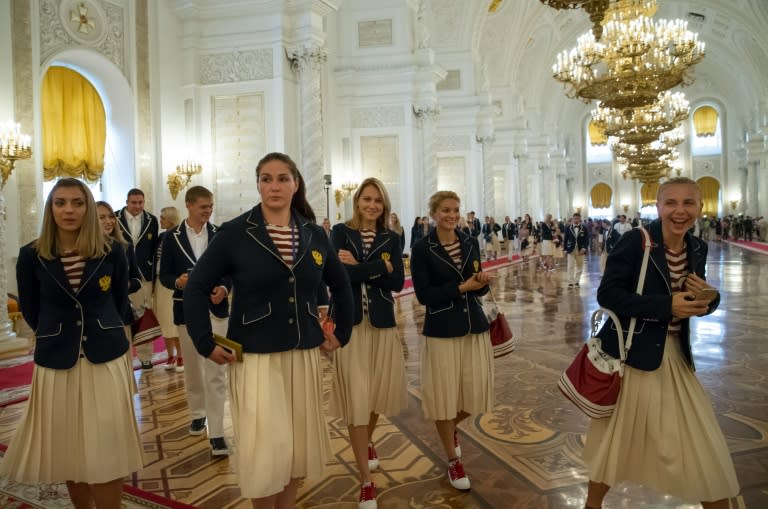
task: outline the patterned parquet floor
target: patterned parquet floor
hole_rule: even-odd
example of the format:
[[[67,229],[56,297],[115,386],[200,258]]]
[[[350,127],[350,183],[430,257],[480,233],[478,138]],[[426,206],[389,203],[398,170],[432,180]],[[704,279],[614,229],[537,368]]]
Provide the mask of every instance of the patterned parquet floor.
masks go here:
[[[559,509],[584,507],[586,475],[580,457],[587,420],[559,394],[555,382],[584,340],[599,281],[597,257],[590,257],[579,289],[566,289],[563,269],[548,273],[530,269],[502,268],[494,287],[499,305],[506,314],[519,345],[512,355],[496,361],[496,410],[491,414],[467,419],[460,429],[464,463],[474,488],[465,494],[452,490],[445,477],[444,461],[433,425],[424,421],[420,410],[419,377],[420,327],[424,311],[412,294],[397,299],[399,327],[408,345],[409,407],[403,414],[381,421],[375,436],[382,467],[373,476],[379,488],[380,509],[437,509],[512,508]],[[722,302],[717,313],[694,321],[697,374],[708,391],[731,450],[742,489],[741,496],[731,501],[733,508],[759,509],[768,507],[768,325],[768,256],[728,245],[711,243],[707,279],[722,290]],[[145,468],[130,480],[138,488],[205,509],[250,508],[249,502],[240,499],[232,464],[227,458],[212,459],[205,439],[189,436],[183,376],[157,368],[149,374],[136,373],[140,391],[137,397],[137,413],[143,437]],[[299,497],[300,509],[355,509],[359,486],[345,424],[337,419],[328,421],[335,455],[323,479],[303,484]],[[681,509],[701,506],[663,496],[636,484],[623,483],[609,492],[604,508],[638,508]],[[7,443],[26,404],[22,403],[0,409],[0,443]],[[226,434],[231,438],[231,425],[227,417]]]

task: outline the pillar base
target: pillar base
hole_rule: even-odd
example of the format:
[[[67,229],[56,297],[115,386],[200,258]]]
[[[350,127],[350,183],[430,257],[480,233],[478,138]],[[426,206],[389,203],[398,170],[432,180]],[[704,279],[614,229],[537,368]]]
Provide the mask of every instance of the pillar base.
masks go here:
[[[15,332],[13,332],[12,322],[8,321],[4,323],[0,323],[0,359],[4,359],[26,354],[29,352],[30,346],[27,339],[18,337]]]

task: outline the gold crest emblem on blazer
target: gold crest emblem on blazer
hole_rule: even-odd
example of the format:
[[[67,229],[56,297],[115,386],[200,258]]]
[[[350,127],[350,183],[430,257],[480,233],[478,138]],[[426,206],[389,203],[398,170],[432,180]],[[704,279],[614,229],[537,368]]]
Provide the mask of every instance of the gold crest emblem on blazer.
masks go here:
[[[323,258],[321,253],[320,252],[316,250],[312,250],[311,254],[313,258],[315,263],[319,266],[321,266],[323,262]]]
[[[390,253],[387,252],[383,252],[381,256],[381,259],[385,261],[389,261],[391,258],[391,257]]]
[[[479,270],[479,265],[480,267],[479,261],[475,260],[474,260],[473,264],[474,270],[474,272],[478,272]]]
[[[101,291],[106,292],[110,289],[111,281],[111,276],[107,275],[103,275],[98,281]]]

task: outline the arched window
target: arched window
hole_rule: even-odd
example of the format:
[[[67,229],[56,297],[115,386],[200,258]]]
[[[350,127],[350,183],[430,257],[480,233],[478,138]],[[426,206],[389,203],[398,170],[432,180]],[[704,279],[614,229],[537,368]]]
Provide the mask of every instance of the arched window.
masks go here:
[[[697,107],[691,117],[692,127],[691,132],[695,134],[691,139],[691,145],[692,155],[713,155],[722,153],[722,136],[720,116],[717,109],[710,105],[704,105]]]
[[[608,143],[608,140],[604,132],[602,131],[588,118],[584,125],[585,151],[587,163],[599,163],[610,162],[612,159],[612,152]]]
[[[612,212],[611,208],[613,191],[610,186],[604,183],[598,183],[590,190],[590,206],[588,215],[591,217],[612,217]]]

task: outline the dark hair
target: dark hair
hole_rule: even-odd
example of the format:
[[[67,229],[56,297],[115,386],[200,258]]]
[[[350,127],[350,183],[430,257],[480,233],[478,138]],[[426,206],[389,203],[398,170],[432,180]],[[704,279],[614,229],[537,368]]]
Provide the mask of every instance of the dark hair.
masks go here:
[[[581,217],[581,214],[578,212],[574,212],[576,213],[573,213],[572,217],[577,217],[575,216]]]
[[[291,200],[291,208],[296,210],[300,214],[306,218],[312,223],[316,223],[316,217],[314,212],[306,198],[306,188],[304,180],[295,163],[288,155],[277,152],[273,152],[264,156],[258,163],[256,169],[256,175],[258,180],[261,168],[267,163],[275,160],[284,163],[290,171],[294,179],[298,181],[298,187]]]
[[[139,195],[143,197],[145,196],[144,192],[140,189],[136,188],[133,188],[129,190],[127,194],[127,198],[130,198],[130,196],[135,195]]]

